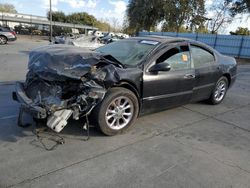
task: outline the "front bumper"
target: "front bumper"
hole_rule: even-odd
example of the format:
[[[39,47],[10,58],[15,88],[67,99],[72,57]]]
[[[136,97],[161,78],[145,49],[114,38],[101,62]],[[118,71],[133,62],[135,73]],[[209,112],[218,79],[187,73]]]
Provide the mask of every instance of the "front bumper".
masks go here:
[[[35,104],[34,103],[26,94],[24,90],[24,88],[23,83],[19,82],[17,82],[15,92],[12,93],[12,96],[13,100],[17,101],[21,104],[21,108],[26,111],[30,113],[34,118],[41,119],[45,119],[47,117],[47,113],[45,109]]]

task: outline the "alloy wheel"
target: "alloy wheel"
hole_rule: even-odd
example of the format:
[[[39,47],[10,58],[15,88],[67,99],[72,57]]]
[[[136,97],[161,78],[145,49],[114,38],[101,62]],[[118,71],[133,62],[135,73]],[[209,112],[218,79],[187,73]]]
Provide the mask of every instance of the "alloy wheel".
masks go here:
[[[5,37],[1,36],[0,37],[0,44],[6,44],[7,41]]]
[[[225,81],[226,80],[221,80],[217,83],[214,94],[214,98],[217,102],[221,101],[224,97],[226,92],[227,84]]]
[[[109,104],[105,114],[105,119],[107,124],[109,128],[116,130],[119,130],[123,128],[128,125],[132,118],[133,118],[134,108],[133,102],[128,97],[124,96],[120,96],[111,101],[111,103]]]

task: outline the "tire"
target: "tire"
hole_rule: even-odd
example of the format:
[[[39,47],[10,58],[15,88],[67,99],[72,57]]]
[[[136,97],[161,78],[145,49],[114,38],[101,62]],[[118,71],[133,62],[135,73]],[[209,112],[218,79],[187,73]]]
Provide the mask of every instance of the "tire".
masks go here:
[[[121,87],[117,87],[115,88],[111,88],[106,94],[102,102],[95,107],[92,114],[92,118],[97,125],[100,129],[105,135],[111,136],[124,133],[125,132],[132,126],[138,115],[139,109],[138,99],[137,98],[133,92],[127,89]]]
[[[228,88],[228,79],[226,77],[222,76],[217,82],[209,99],[209,102],[214,105],[219,104],[222,102],[226,95]]]
[[[7,37],[1,35],[0,38],[0,45],[2,45],[6,44],[8,40]]]

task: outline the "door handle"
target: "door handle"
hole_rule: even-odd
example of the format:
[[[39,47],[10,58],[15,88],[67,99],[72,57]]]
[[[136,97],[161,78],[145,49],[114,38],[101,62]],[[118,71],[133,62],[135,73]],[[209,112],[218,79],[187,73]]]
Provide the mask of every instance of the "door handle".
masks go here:
[[[193,74],[188,74],[184,75],[184,78],[187,79],[191,79],[195,78],[195,75]]]

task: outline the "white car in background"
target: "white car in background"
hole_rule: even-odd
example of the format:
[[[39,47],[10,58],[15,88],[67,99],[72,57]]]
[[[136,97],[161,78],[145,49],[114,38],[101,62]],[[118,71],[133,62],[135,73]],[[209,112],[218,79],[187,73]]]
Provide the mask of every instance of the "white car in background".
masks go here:
[[[97,48],[104,45],[104,44],[101,43],[99,37],[94,36],[78,35],[69,35],[63,36],[64,35],[60,36],[56,36],[55,39],[54,43],[57,44],[62,44],[71,45],[84,48],[93,49]]]
[[[124,39],[127,38],[129,38],[129,35],[122,33],[116,33],[117,36]]]
[[[2,27],[0,27],[0,45],[4,45],[5,44],[9,41],[15,41],[17,39],[16,34],[15,32],[8,28]]]
[[[103,37],[104,36],[103,32],[99,31],[94,31],[92,35],[98,37]]]
[[[97,48],[104,45],[105,44],[103,44],[100,42],[99,37],[91,36],[84,36],[80,37],[72,41],[72,44],[75,46],[84,48],[93,49]]]

